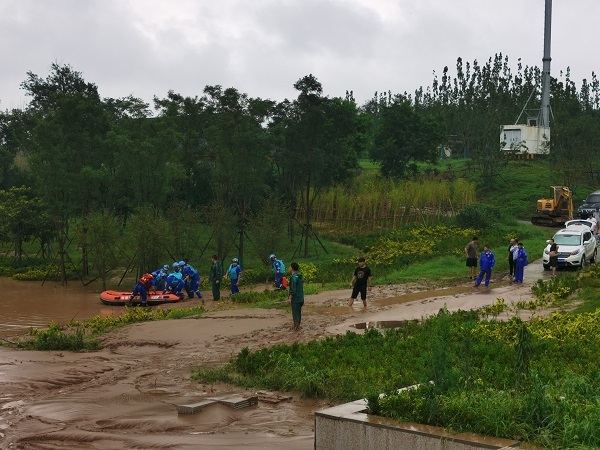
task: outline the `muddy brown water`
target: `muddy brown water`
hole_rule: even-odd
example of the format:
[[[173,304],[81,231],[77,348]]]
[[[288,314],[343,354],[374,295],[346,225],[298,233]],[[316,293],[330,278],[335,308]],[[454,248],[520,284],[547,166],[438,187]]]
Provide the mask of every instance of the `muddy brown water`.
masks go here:
[[[0,290],[2,294],[0,313],[0,337],[7,337],[27,333],[31,327],[42,328],[53,322],[66,323],[73,319],[87,319],[96,315],[105,315],[118,314],[124,312],[122,307],[102,305],[99,296],[101,289],[96,286],[84,286],[78,282],[71,282],[65,286],[61,286],[60,283],[47,282],[42,286],[41,282],[18,281],[2,277],[0,281]]]
[[[101,303],[99,296],[102,290],[99,284],[84,286],[80,282],[73,281],[64,286],[54,282],[47,282],[43,285],[39,282],[18,281],[0,276],[0,290],[3,294],[0,311],[0,339],[26,333],[33,327],[42,328],[53,322],[64,324],[73,319],[87,319],[97,315],[105,316],[123,314],[123,306],[109,306]],[[454,286],[456,287],[410,293],[378,299],[373,302],[381,306],[386,306],[418,300],[429,297],[464,294],[472,291],[472,286]],[[530,280],[549,278],[550,272],[544,271],[540,259],[526,267],[525,277]],[[348,307],[331,305],[326,307],[314,307],[317,312],[328,314],[347,314]],[[497,280],[491,287],[507,286],[508,282]],[[259,289],[264,290],[262,284]]]

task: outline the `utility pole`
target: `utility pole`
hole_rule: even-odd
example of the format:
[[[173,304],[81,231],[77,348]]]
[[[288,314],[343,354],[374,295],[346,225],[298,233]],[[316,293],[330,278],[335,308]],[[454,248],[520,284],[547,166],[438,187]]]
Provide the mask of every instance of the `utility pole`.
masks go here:
[[[540,120],[539,126],[544,127],[550,127],[550,83],[551,79],[550,74],[551,56],[550,58],[551,38],[551,27],[552,5],[552,0],[545,0],[545,14],[544,37],[544,46],[542,80],[542,96]]]

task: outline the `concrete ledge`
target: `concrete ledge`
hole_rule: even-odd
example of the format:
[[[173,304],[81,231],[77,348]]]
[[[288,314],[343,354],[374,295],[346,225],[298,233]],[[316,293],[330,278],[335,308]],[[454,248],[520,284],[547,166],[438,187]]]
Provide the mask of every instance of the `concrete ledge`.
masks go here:
[[[519,448],[519,442],[511,440],[494,438],[468,433],[452,433],[442,428],[413,423],[399,422],[381,417],[366,414],[367,401],[363,399],[315,412],[315,450],[358,450],[367,449],[390,450],[406,449],[415,450],[455,450],[500,449]]]
[[[218,403],[213,400],[205,400],[193,404],[183,405],[178,405],[177,410],[178,414],[195,414],[200,411],[206,407]]]

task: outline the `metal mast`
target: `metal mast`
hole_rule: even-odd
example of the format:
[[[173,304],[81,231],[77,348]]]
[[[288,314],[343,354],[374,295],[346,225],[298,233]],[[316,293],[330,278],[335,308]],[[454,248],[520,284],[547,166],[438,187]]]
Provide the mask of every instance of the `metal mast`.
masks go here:
[[[551,39],[551,26],[552,4],[552,0],[545,0],[545,14],[544,37],[544,47],[542,81],[542,96],[540,124],[541,127],[549,127],[550,123],[550,67],[551,59],[550,55]]]

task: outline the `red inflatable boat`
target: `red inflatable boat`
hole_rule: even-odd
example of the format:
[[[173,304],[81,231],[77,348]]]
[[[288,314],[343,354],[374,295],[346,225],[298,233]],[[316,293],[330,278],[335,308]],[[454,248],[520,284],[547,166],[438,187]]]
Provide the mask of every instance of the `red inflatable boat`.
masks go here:
[[[131,304],[136,305],[141,305],[141,299],[139,295],[137,296],[130,302],[130,297],[133,292],[124,292],[108,290],[101,293],[100,298],[103,304],[110,305],[122,306]],[[148,293],[147,302],[148,305],[155,305],[165,303],[175,303],[181,301],[183,298],[171,293],[162,294],[162,292],[157,293]]]

